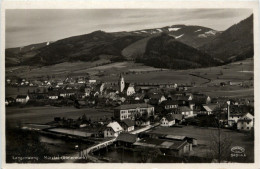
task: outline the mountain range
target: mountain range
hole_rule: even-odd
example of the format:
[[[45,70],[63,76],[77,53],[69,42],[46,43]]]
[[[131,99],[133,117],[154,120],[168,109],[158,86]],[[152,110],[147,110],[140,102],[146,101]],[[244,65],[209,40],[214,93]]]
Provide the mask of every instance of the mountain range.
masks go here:
[[[161,28],[148,29],[125,32],[126,31],[109,33],[102,31],[96,31],[88,34],[66,38],[53,42],[47,42],[15,48],[10,48],[5,50],[5,56],[6,66],[16,66],[21,65],[42,66],[51,65],[64,62],[83,61],[93,61],[101,59],[104,55],[112,61],[132,60],[143,63],[150,66],[165,68],[182,69],[213,66],[228,63],[234,61],[241,60],[249,57],[253,57],[253,14],[241,22],[232,26],[223,32],[200,26],[178,25],[174,25]]]

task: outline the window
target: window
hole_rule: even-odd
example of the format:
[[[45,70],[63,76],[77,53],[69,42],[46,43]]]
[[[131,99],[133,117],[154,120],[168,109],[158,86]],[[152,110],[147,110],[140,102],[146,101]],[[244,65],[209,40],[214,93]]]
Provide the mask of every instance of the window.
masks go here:
[[[242,126],[241,129],[244,129]]]
[[[249,124],[249,122],[246,123]]]
[[[249,130],[249,127],[246,128]]]

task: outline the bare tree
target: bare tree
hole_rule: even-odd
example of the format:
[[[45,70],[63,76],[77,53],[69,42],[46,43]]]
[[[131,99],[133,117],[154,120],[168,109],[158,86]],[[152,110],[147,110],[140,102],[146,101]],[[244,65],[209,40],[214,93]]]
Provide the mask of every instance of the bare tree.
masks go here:
[[[213,130],[210,134],[210,142],[209,146],[211,154],[210,152],[210,154],[213,159],[218,159],[218,162],[229,161],[230,159],[230,154],[232,141],[229,135],[222,130],[221,127],[220,119],[221,113],[222,113],[220,108],[217,108],[215,114],[216,115],[215,122],[214,126],[217,127],[217,130]]]

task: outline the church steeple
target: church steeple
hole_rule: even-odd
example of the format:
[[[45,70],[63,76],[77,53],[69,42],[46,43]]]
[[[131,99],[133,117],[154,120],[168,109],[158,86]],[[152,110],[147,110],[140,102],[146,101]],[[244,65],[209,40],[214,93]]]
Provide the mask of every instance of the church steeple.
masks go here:
[[[123,77],[121,73],[120,72],[119,85],[119,92],[122,93],[125,87],[124,77]]]

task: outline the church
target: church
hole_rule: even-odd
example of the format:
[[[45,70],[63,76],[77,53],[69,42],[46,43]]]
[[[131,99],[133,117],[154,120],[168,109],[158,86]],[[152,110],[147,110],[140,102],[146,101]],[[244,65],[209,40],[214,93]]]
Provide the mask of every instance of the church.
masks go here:
[[[122,93],[128,95],[126,96],[130,96],[134,94],[135,94],[134,84],[130,83],[125,83],[124,78],[121,73],[119,79],[119,80],[118,84],[119,82],[119,93]]]

